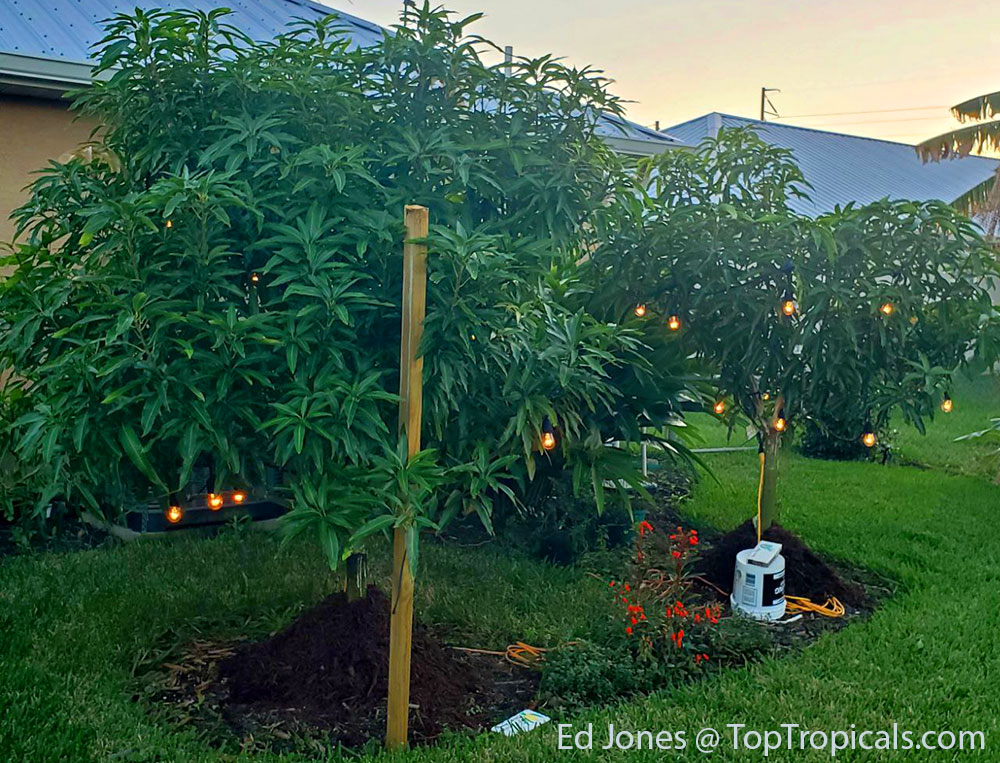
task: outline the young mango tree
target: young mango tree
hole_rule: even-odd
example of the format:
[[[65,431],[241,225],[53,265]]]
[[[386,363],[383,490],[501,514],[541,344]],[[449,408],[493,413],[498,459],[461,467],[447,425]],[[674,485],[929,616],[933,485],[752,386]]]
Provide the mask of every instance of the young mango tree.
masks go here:
[[[338,30],[336,18],[297,26],[273,41],[255,42],[225,23],[225,12],[137,12],[112,20],[97,69],[115,73],[78,95],[76,107],[104,124],[95,146],[41,172],[19,217],[19,244],[6,261],[15,271],[0,287],[0,364],[15,375],[4,391],[4,436],[31,474],[37,517],[53,497],[109,515],[191,492],[195,474],[208,474],[198,489],[212,493],[227,484],[254,485],[278,467],[294,508],[288,527],[317,535],[334,568],[387,524],[387,508],[399,494],[389,465],[397,452],[403,203],[422,203],[430,209],[428,316],[422,350],[426,368],[425,446],[433,451],[439,489],[419,500],[429,524],[459,513],[477,513],[489,527],[493,508],[525,503],[547,475],[568,473],[602,500],[604,486],[636,478],[634,465],[605,443],[627,438],[642,416],[677,411],[689,388],[684,352],[638,325],[610,321],[588,310],[589,296],[601,282],[579,264],[593,237],[589,221],[613,201],[626,169],[596,136],[594,114],[621,111],[597,73],[569,69],[547,57],[515,60],[509,68],[482,63],[483,42],[467,36],[464,21],[424,8],[415,23],[360,49]]]
[[[693,353],[710,364],[717,375],[717,415],[745,415],[759,443],[762,473],[758,498],[758,531],[763,531],[777,519],[778,453],[796,424],[808,422],[838,432],[866,446],[874,445],[892,410],[900,408],[907,420],[920,428],[946,395],[952,375],[973,349],[990,301],[986,287],[996,268],[974,225],[943,203],[882,202],[861,208],[848,207],[814,221],[792,213],[787,201],[808,190],[789,151],[767,145],[749,130],[726,130],[691,154],[673,153],[649,163],[639,175],[642,236],[632,235],[637,258],[608,253],[603,266],[634,285],[631,302],[644,306],[645,318],[667,325]]]

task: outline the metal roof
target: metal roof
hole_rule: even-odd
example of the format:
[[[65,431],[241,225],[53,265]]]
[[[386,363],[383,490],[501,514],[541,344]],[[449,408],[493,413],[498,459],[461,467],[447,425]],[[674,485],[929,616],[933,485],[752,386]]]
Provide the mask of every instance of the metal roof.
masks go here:
[[[359,45],[370,45],[380,40],[385,30],[379,25],[311,0],[0,0],[0,93],[6,88],[36,94],[61,91],[89,82],[89,61],[93,45],[104,37],[103,22],[116,14],[132,12],[136,7],[147,9],[196,9],[205,11],[226,7],[233,12],[224,20],[257,41],[270,39],[284,31],[289,23],[297,19],[317,19],[336,13],[344,23],[346,30]],[[685,145],[674,137],[610,115],[601,115],[596,131],[617,150],[637,154],[655,154],[669,147]]]
[[[284,31],[287,24],[297,18],[320,19],[336,11],[352,36],[361,44],[373,44],[382,37],[382,28],[376,24],[308,0],[0,0],[0,51],[42,58],[84,63],[90,59],[92,48],[104,35],[103,22],[117,14],[133,12],[135,8],[171,10],[185,8],[205,11],[227,7],[233,11],[225,20],[252,38],[261,40],[270,39]]]
[[[696,144],[706,137],[715,135],[721,127],[754,126],[758,135],[769,144],[790,149],[812,189],[806,189],[810,199],[791,199],[790,206],[801,214],[818,215],[853,201],[861,204],[873,202],[884,198],[923,201],[935,199],[950,203],[995,174],[1000,164],[999,160],[972,156],[924,164],[918,156],[913,145],[758,120],[714,112],[666,129],[670,134],[688,143]]]

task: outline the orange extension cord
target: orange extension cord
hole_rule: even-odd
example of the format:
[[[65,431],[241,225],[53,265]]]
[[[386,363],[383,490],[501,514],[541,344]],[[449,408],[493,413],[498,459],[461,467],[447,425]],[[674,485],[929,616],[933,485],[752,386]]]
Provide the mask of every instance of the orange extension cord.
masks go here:
[[[804,597],[786,596],[786,611],[792,613],[813,613],[827,617],[834,618],[838,618],[844,616],[846,611],[842,603],[835,597],[829,598],[825,604],[820,605]]]

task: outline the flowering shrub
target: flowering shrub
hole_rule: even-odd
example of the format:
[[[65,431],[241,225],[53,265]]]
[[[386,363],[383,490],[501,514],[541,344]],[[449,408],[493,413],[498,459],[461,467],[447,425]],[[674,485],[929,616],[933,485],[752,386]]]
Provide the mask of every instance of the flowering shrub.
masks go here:
[[[743,665],[767,654],[773,646],[772,636],[765,626],[743,618],[723,617],[723,606],[713,599],[705,600],[694,587],[696,578],[693,569],[701,544],[696,530],[679,527],[668,533],[657,531],[653,524],[645,520],[638,525],[634,556],[625,579],[608,581],[613,617],[607,638],[602,644],[580,641],[554,651],[546,657],[540,689],[546,701],[555,706],[574,707],[607,703],[631,694],[651,691],[697,677],[712,665]]]

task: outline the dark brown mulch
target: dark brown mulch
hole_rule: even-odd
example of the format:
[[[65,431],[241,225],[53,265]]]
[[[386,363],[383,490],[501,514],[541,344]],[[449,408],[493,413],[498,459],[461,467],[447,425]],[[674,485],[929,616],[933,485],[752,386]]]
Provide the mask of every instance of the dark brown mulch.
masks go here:
[[[285,734],[313,736],[320,731],[328,741],[353,748],[384,735],[386,694],[388,686],[389,600],[380,590],[371,585],[364,599],[349,603],[344,594],[333,595],[299,617],[292,625],[263,642],[235,646],[196,687],[211,700],[236,736],[258,738],[264,730],[285,727]],[[536,673],[513,666],[494,656],[469,654],[446,647],[426,628],[415,622],[412,645],[410,738],[414,743],[428,742],[445,730],[484,729],[531,705],[537,688]]]
[[[822,604],[830,595],[838,598],[846,607],[862,610],[870,609],[872,604],[863,586],[844,579],[838,571],[812,551],[798,536],[777,524],[763,533],[764,539],[781,544],[786,564],[786,594],[805,597]],[[713,584],[727,591],[731,590],[735,563],[738,552],[757,545],[756,529],[749,519],[743,525],[711,541],[700,555],[696,572]]]

